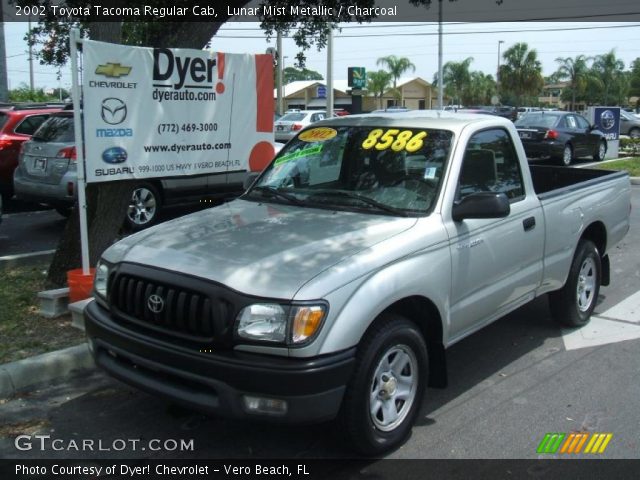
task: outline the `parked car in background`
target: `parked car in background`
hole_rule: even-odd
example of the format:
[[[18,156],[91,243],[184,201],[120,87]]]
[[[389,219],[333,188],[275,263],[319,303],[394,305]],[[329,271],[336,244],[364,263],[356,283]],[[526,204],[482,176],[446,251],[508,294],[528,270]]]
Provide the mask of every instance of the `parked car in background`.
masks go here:
[[[540,111],[542,111],[542,108],[538,107],[518,107],[517,110],[517,118],[519,119],[523,116],[528,113]]]
[[[323,120],[328,117],[326,111],[312,110],[301,110],[287,113],[277,120],[274,125],[275,140],[281,142],[286,142],[293,138],[297,133],[305,127],[320,120]]]
[[[596,161],[600,161],[604,159],[607,149],[607,143],[603,133],[590,124],[583,116],[572,112],[550,111],[527,113],[514,123],[516,127],[528,158],[550,157],[556,160],[562,165],[569,166],[575,158],[590,156]]]
[[[640,138],[640,117],[628,112],[621,110],[620,121],[620,134],[627,135],[632,138]]]
[[[22,145],[51,114],[62,109],[61,105],[49,106],[43,104],[15,105],[5,104],[0,107],[0,193],[6,202],[14,195],[13,174],[17,166],[20,149]]]
[[[64,111],[52,114],[24,145],[14,177],[16,195],[19,199],[52,205],[61,215],[68,216],[77,199],[77,170],[73,111]],[[242,193],[246,172],[223,173],[165,178],[156,178],[141,180],[133,184],[130,204],[124,221],[131,230],[140,230],[152,225],[157,221],[161,208],[165,206],[200,202],[204,198],[217,198],[234,197]],[[275,144],[274,149],[277,153],[283,144]]]
[[[518,117],[517,113],[518,113],[516,108],[511,106],[497,106],[492,109],[496,115],[506,118],[514,122],[516,121]]]
[[[385,113],[402,113],[410,111],[410,110],[405,107],[389,107],[385,109],[378,109],[371,112],[369,113],[376,113],[374,114]]]
[[[335,110],[333,112],[335,116],[346,116],[350,114],[350,112],[344,109],[333,109]]]
[[[484,107],[470,107],[466,108],[461,108],[454,111],[454,113],[465,113],[480,114],[491,115],[496,116],[496,114],[492,109],[488,109]]]

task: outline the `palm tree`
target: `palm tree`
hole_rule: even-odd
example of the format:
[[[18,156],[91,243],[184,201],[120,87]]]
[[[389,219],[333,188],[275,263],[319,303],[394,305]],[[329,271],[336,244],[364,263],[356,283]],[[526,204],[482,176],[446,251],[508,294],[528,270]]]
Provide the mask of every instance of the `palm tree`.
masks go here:
[[[616,57],[614,48],[612,50],[604,54],[596,56],[592,65],[592,69],[595,79],[595,84],[600,88],[600,100],[603,105],[609,105],[609,100],[610,92],[614,91],[614,96],[619,98],[612,98],[613,103],[617,103],[624,95],[628,89],[628,83],[624,77],[624,62]]]
[[[385,91],[387,91],[392,80],[392,74],[384,70],[380,70],[376,72],[367,72],[367,88],[369,92],[373,93],[375,97],[379,99],[379,108],[383,108],[382,105],[382,97]]]
[[[382,57],[377,59],[377,65],[385,66],[389,71],[393,79],[393,88],[397,95],[397,81],[406,71],[415,71],[415,66],[407,57],[398,57],[394,55],[388,55],[390,56]]]
[[[461,62],[448,61],[443,67],[443,83],[447,96],[453,99],[453,104],[461,104],[461,99],[470,86],[471,76],[469,69],[469,67],[474,58],[469,57]],[[437,85],[439,80],[436,74],[434,83]]]
[[[583,55],[579,55],[575,58],[567,57],[559,57],[554,60],[560,65],[555,75],[559,79],[568,79],[570,85],[572,98],[571,103],[571,110],[575,110],[576,95],[579,90],[582,91],[585,87],[589,74],[589,70],[586,62],[592,59]]]
[[[462,97],[462,101],[464,105],[487,105],[491,102],[491,97],[496,94],[497,88],[495,80],[491,74],[485,74],[480,71],[474,71],[470,73],[470,79],[468,87],[464,91]]]
[[[517,98],[519,104],[525,95],[537,95],[543,85],[542,68],[541,63],[538,59],[536,50],[529,50],[527,43],[517,43],[503,53],[503,58],[506,62],[500,66],[500,80],[501,88],[512,92]]]

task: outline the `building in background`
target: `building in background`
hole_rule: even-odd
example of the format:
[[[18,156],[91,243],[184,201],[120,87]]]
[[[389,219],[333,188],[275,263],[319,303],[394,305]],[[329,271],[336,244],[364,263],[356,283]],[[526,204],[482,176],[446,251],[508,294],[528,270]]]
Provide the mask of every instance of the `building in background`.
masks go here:
[[[380,107],[380,100],[367,91],[363,97],[362,107],[363,113],[391,106],[397,103],[413,110],[436,108],[437,102],[437,91],[430,83],[419,77],[400,78],[397,83],[397,94],[391,86],[382,96],[382,107]],[[284,106],[285,110],[294,109],[306,110],[311,109],[325,110],[326,106],[326,84],[322,81],[310,80],[291,82],[283,87]],[[352,113],[352,100],[346,78],[345,80],[334,80],[334,108],[347,110]],[[274,106],[277,98],[277,93],[274,89]]]

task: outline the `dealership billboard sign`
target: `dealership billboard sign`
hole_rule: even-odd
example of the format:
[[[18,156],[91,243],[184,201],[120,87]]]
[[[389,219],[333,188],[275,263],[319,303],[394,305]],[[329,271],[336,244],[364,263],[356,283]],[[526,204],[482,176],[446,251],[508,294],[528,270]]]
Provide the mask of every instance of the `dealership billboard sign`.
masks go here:
[[[117,180],[219,173],[263,169],[266,150],[273,149],[273,94],[272,59],[271,55],[231,54],[203,50],[135,47],[83,40],[83,119],[87,183]]]

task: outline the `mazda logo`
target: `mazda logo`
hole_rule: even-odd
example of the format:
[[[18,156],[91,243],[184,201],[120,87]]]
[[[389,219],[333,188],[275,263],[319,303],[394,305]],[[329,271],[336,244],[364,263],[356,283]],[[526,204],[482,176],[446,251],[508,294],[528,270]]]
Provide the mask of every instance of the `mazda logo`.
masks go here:
[[[120,99],[113,97],[103,99],[102,103],[101,112],[101,116],[104,122],[111,125],[117,125],[121,123],[126,119],[127,113],[127,108],[125,103]]]
[[[163,298],[155,294],[153,294],[148,297],[147,306],[151,312],[156,313],[161,313],[164,308],[164,302]]]

